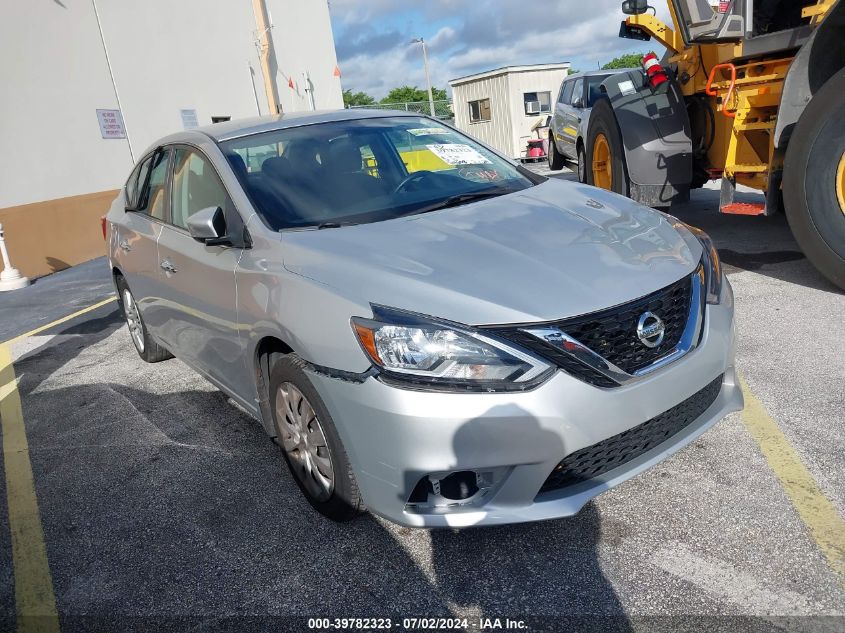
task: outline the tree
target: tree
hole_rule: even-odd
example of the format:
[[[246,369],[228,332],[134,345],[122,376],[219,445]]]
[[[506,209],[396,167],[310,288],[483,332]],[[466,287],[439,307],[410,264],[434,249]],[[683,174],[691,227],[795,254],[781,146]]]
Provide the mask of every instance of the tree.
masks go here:
[[[428,101],[428,93],[426,89],[422,89],[415,86],[409,86],[405,85],[391,90],[386,97],[381,100],[381,103],[392,103],[421,102]],[[446,90],[433,88],[432,93],[434,101],[447,100],[447,95]]]
[[[376,103],[375,99],[367,93],[360,91],[354,94],[351,89],[343,90],[343,101],[345,107],[356,106],[362,106],[371,105]]]
[[[628,53],[615,58],[601,67],[604,70],[611,69],[634,68],[639,67],[642,59],[642,55],[638,53]]]

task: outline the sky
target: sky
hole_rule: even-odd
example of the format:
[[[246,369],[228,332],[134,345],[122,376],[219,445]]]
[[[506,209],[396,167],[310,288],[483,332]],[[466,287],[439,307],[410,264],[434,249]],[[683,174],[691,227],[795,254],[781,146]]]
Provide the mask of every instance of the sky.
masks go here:
[[[329,4],[343,89],[365,92],[380,100],[391,88],[407,84],[425,88],[421,45],[409,43],[411,39],[422,37],[427,41],[432,84],[445,89],[449,79],[509,65],[570,62],[574,69],[591,70],[621,54],[654,50],[661,56],[663,49],[655,42],[641,42],[618,38],[620,23],[625,17],[621,12],[621,0],[385,0],[329,0]],[[666,3],[656,2],[658,14],[666,14]]]

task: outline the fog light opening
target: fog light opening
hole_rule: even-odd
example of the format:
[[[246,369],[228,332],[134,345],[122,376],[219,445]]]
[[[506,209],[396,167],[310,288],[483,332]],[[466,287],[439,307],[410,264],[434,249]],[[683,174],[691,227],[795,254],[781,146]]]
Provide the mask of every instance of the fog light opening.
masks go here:
[[[474,496],[479,490],[476,473],[471,471],[460,471],[452,473],[446,477],[439,480],[439,494],[446,499],[454,501],[464,501]]]

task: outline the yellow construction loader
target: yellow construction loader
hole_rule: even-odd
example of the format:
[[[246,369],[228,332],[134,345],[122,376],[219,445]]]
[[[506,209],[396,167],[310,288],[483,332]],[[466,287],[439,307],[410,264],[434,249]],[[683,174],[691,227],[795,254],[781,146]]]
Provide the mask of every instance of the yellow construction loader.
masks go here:
[[[584,146],[586,180],[658,208],[688,197],[689,191],[713,179],[722,179],[720,210],[724,213],[753,215],[785,212],[796,239],[809,260],[831,281],[845,289],[845,0],[731,0],[712,3],[707,0],[668,0],[672,26],[660,21],[646,0],[625,0],[621,8],[628,17],[622,24],[619,36],[639,40],[655,39],[668,50],[662,60],[646,59],[643,69],[610,76],[601,86],[602,97],[592,109]],[[733,200],[737,183],[765,192],[765,204],[739,204]]]

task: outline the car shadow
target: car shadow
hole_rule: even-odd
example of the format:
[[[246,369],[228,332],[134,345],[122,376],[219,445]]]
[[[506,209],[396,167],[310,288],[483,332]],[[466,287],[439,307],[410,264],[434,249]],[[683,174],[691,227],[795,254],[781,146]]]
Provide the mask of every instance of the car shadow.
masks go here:
[[[431,532],[432,565],[438,589],[455,611],[490,618],[527,619],[531,631],[558,631],[563,615],[569,625],[580,631],[631,631],[622,605],[603,569],[600,554],[602,543],[601,515],[596,505],[590,502],[574,517],[550,521],[458,530],[438,529]],[[512,451],[529,452],[539,461],[562,459],[568,452],[558,434],[544,428],[538,419],[522,408],[512,404],[493,407],[488,413],[463,424],[454,436],[453,449],[457,464],[471,466],[499,453],[503,464]],[[502,437],[511,438],[506,446],[502,445]]]
[[[318,515],[302,497],[278,449],[253,418],[176,360],[148,366],[136,357],[118,310],[61,330],[60,335],[23,355],[16,364],[42,523],[61,622],[64,629],[220,628],[236,624],[238,630],[305,629],[303,620],[287,620],[293,616],[448,616],[467,613],[488,617],[562,616],[612,619],[602,630],[626,630],[622,606],[603,572],[599,554],[602,532],[600,513],[592,503],[573,519],[507,527],[425,531],[402,529],[369,515],[345,524],[335,524]],[[103,340],[112,335],[125,337],[115,362],[130,379],[116,379],[105,355],[114,354],[114,344]],[[469,433],[486,421],[479,418],[463,431]],[[0,577],[4,584],[13,583],[11,574]]]

